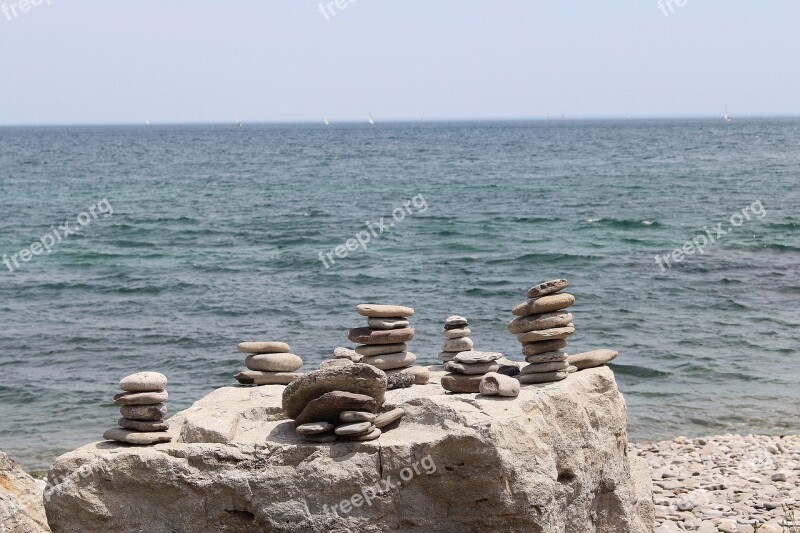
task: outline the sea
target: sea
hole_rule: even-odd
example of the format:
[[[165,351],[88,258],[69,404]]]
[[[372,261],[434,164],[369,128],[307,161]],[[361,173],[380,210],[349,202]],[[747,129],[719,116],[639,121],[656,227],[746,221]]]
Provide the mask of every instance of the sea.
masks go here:
[[[121,377],[137,371],[156,370],[169,376],[169,412],[179,412],[218,387],[234,384],[233,374],[245,367],[236,343],[245,340],[285,340],[312,370],[338,346],[348,346],[347,329],[366,325],[354,307],[365,302],[413,306],[416,337],[409,347],[423,364],[437,363],[445,317],[456,314],[468,317],[476,350],[498,351],[522,361],[520,345],[506,327],[530,286],[556,277],[569,279],[576,333],[569,340],[569,353],[610,347],[620,353],[611,366],[627,402],[629,439],[639,441],[728,433],[784,434],[800,432],[800,118],[743,119],[585,120],[321,124],[0,127],[0,448],[31,470],[46,469],[58,455],[99,439],[120,415],[111,401]]]

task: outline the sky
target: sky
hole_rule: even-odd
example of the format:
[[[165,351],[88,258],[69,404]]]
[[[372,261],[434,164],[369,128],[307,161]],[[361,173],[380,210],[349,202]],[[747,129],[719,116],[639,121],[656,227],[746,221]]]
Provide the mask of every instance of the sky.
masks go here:
[[[796,26],[800,16],[800,2],[789,0],[611,0],[343,0],[321,3],[317,0],[0,0],[0,125],[158,123],[257,122],[359,121],[372,112],[376,120],[463,119],[529,119],[548,115],[587,118],[611,116],[721,116],[726,104],[732,116],[800,115],[800,39]]]

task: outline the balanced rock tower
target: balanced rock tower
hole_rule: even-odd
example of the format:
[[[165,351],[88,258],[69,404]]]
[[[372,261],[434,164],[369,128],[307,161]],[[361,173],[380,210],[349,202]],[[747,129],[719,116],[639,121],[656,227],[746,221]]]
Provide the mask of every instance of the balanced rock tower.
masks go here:
[[[273,384],[286,385],[304,375],[297,371],[303,366],[303,359],[297,355],[290,353],[290,348],[287,343],[275,341],[249,341],[238,344],[238,351],[247,354],[245,365],[248,370],[239,372],[234,376],[241,384],[256,385],[269,385]]]
[[[408,319],[415,314],[413,308],[397,305],[359,304],[356,308],[356,312],[367,319],[367,327],[363,327],[351,329],[348,334],[349,340],[358,344],[353,355],[337,349],[340,356],[334,353],[335,358],[352,361],[361,355],[360,363],[369,364],[385,372],[388,378],[388,390],[427,383],[430,375],[426,368],[415,366],[416,355],[408,351],[407,343],[413,339],[415,333]]]
[[[441,352],[438,357],[442,363],[453,361],[456,355],[461,352],[474,350],[474,343],[470,337],[471,331],[468,327],[468,321],[465,317],[454,315],[446,318],[444,329],[444,336],[446,339],[441,348]]]
[[[513,308],[512,313],[518,317],[509,322],[508,328],[511,333],[516,334],[528,363],[516,377],[522,384],[545,383],[559,381],[564,379],[578,368],[570,365],[566,351],[567,339],[576,331],[572,322],[573,316],[566,309],[575,303],[575,296],[562,291],[570,285],[566,279],[558,279],[539,284],[529,289],[527,295],[529,299]]]
[[[114,403],[121,406],[121,416],[117,427],[106,430],[103,435],[103,439],[138,445],[149,445],[168,442],[172,439],[167,433],[169,426],[163,419],[168,411],[164,403],[168,398],[168,394],[165,388],[167,384],[167,377],[157,372],[141,372],[124,377],[119,384],[123,392],[116,394],[113,398]]]

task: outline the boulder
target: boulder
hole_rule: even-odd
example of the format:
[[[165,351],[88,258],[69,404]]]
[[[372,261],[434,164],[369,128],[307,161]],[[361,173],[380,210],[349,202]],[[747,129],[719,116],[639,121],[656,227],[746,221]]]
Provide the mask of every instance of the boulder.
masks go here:
[[[523,386],[518,398],[486,397],[474,394],[447,395],[439,384],[444,373],[432,370],[430,384],[385,392],[383,412],[402,407],[406,415],[386,427],[377,440],[311,443],[296,434],[293,421],[280,417],[283,386],[227,387],[217,390],[169,420],[173,442],[140,449],[106,442],[91,444],[57,458],[49,473],[51,480],[72,480],[55,485],[45,506],[54,532],[252,532],[430,532],[525,531],[543,533],[646,533],[654,530],[651,484],[646,474],[627,456],[626,409],[612,372],[607,366],[574,373],[558,384]]]
[[[45,483],[35,480],[22,469],[20,465],[11,459],[4,453],[0,452],[0,532],[27,533],[41,533],[50,531],[47,525],[43,503],[43,494]]]

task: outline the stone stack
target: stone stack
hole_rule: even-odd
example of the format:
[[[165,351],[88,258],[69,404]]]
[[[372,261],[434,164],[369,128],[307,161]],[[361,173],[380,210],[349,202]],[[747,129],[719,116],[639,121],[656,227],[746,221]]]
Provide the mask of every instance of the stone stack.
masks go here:
[[[386,372],[389,378],[388,389],[392,389],[427,383],[430,375],[426,368],[415,366],[416,356],[407,350],[407,343],[414,338],[414,330],[410,325],[408,318],[414,315],[414,310],[409,307],[394,305],[361,304],[356,307],[356,312],[367,319],[368,326],[351,329],[348,334],[349,340],[360,345],[355,348],[355,356],[361,356],[361,363],[368,364]],[[354,360],[352,354],[343,354],[337,358]]]
[[[294,420],[296,433],[306,441],[317,443],[330,443],[342,439],[354,441],[369,441],[379,438],[384,428],[404,415],[404,410],[399,408],[384,412],[380,412],[385,396],[388,380],[384,372],[371,365],[359,363],[330,367],[312,372],[288,385],[283,394],[282,405],[285,415]]]
[[[439,356],[439,360],[445,363],[452,361],[458,353],[473,350],[474,344],[470,337],[471,331],[468,327],[468,320],[464,317],[455,315],[447,318],[445,322],[444,333],[446,340],[443,344]]]
[[[567,345],[567,338],[575,332],[572,314],[565,310],[576,302],[573,295],[563,292],[570,284],[565,278],[542,283],[531,288],[527,294],[528,300],[516,306],[512,311],[517,317],[508,324],[509,331],[517,335],[517,339],[523,346],[523,354],[529,364],[521,369],[521,373],[515,377],[523,384],[546,383],[562,380],[578,369],[568,363],[568,356],[564,349]]]
[[[287,343],[274,341],[249,341],[238,344],[238,351],[247,354],[245,365],[248,370],[239,372],[234,376],[241,384],[256,385],[270,385],[274,384],[283,385],[289,384],[304,374],[297,372],[303,365],[303,359],[297,355],[290,353],[290,348]]]
[[[499,360],[503,357],[501,353],[472,351],[464,351],[455,355],[454,359],[445,363],[444,367],[449,373],[442,377],[441,382],[442,387],[451,392],[458,393],[479,393],[481,381],[486,374],[496,372],[500,369]]]
[[[149,445],[168,442],[172,439],[167,433],[169,426],[163,419],[167,412],[164,402],[169,398],[166,389],[167,377],[157,372],[142,372],[127,376],[120,381],[119,385],[123,392],[116,394],[113,398],[114,403],[121,406],[121,416],[117,427],[106,430],[103,435],[103,439],[138,445]]]

